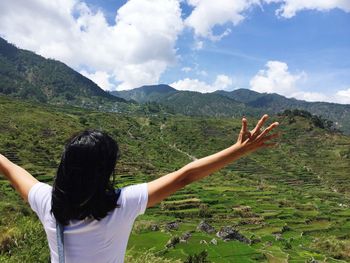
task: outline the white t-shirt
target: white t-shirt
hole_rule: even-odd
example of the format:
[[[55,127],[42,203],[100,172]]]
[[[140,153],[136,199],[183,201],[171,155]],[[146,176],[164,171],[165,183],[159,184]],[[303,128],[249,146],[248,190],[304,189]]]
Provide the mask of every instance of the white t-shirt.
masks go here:
[[[120,196],[117,202],[120,206],[112,211],[104,218],[99,221],[95,220],[80,220],[70,221],[69,225],[64,227],[64,246],[66,263],[97,263],[123,263],[128,240],[135,219],[139,215],[144,213],[148,202],[148,195],[147,184],[143,183],[122,188]],[[52,263],[57,263],[58,259],[56,235],[56,221],[54,217],[51,213],[51,204],[52,188],[49,184],[37,183],[30,189],[28,201],[32,209],[35,211],[43,225],[48,239]]]

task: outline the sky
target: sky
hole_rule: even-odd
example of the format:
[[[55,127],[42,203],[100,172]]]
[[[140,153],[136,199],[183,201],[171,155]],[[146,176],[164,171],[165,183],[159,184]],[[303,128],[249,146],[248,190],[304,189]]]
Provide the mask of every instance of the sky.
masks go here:
[[[180,90],[189,90],[201,92],[211,92],[219,89],[229,91],[240,88],[245,88],[260,92],[274,93],[309,101],[324,101],[350,104],[350,0],[150,0],[13,0],[0,2],[0,36],[19,47],[33,51],[45,57],[61,61],[95,82],[104,90],[119,90],[136,88],[145,85],[164,83]]]

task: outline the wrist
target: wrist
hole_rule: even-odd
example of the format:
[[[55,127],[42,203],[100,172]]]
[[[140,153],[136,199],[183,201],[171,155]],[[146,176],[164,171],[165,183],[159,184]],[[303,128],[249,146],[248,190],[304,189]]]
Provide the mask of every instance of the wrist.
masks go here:
[[[247,154],[248,152],[249,154],[249,150],[247,146],[247,145],[242,144],[238,142],[236,143],[232,146],[237,153],[238,155],[242,156]]]

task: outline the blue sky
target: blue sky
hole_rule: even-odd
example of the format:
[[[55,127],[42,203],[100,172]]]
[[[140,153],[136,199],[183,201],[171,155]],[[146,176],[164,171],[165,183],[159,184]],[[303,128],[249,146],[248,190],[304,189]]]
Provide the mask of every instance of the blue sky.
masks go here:
[[[247,88],[262,92],[274,92],[290,97],[312,101],[329,101],[341,103],[350,103],[350,4],[348,0],[311,0],[304,3],[294,0],[215,0],[140,0],[120,1],[106,0],[102,1],[92,0],[58,0],[49,4],[43,0],[29,0],[26,7],[18,0],[14,0],[9,3],[0,3],[0,35],[20,47],[32,50],[46,57],[54,58],[62,61],[93,80],[105,89],[130,89],[146,84],[168,83],[178,89],[185,89],[203,92],[209,92],[219,89],[231,90],[239,88]],[[34,23],[40,23],[40,31]],[[35,17],[37,21],[30,21],[31,17]]]

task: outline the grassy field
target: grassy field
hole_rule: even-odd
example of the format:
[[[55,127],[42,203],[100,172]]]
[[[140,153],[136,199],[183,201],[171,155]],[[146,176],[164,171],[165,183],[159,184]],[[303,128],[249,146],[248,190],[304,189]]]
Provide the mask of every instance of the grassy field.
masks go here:
[[[173,262],[177,259],[183,262],[191,255],[206,251],[211,262],[316,262],[350,262],[350,210],[349,206],[350,138],[314,127],[309,120],[299,117],[292,121],[288,117],[276,116],[270,121],[279,120],[282,134],[278,148],[262,151],[240,160],[217,173],[176,193],[156,207],[150,209],[136,221],[128,246],[128,262],[135,262],[139,258],[144,258],[144,262]],[[119,142],[122,156],[116,168],[118,187],[148,181],[175,170],[196,158],[200,158],[227,147],[235,141],[240,128],[240,120],[225,118],[201,118],[152,114],[127,115],[89,111],[71,107],[64,108],[28,103],[0,96],[0,152],[27,169],[41,181],[51,183],[65,142],[74,133],[87,128],[94,128],[106,130]],[[44,232],[39,222],[29,208],[13,190],[7,181],[0,177],[0,262],[48,262],[48,250]],[[224,241],[215,235],[224,226],[232,227],[252,242]],[[203,219],[215,228],[215,232],[210,234],[198,230],[197,226]],[[169,248],[165,247],[168,241],[183,237],[185,233],[191,233],[186,242],[180,242]],[[171,222],[177,222],[171,229]]]

